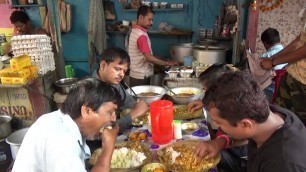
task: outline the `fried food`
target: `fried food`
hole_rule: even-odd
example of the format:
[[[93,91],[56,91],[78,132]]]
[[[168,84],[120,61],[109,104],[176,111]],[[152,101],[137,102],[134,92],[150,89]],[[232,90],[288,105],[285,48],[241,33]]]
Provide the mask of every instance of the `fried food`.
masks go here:
[[[131,132],[128,137],[130,141],[141,141],[146,139],[147,138],[147,134],[144,132]]]
[[[156,168],[152,171],[155,172],[164,172],[163,169],[160,168]]]
[[[137,126],[141,126],[145,124],[148,124],[149,116],[149,112],[147,112],[147,113],[134,119],[132,123],[132,125]]]
[[[187,105],[176,105],[174,108],[174,119],[177,120],[181,120],[197,118],[203,115],[203,110],[201,109],[198,110],[193,112],[189,112],[188,109]]]
[[[215,166],[220,160],[220,156],[218,156],[214,158],[208,159],[202,158],[202,159],[194,157],[194,151],[198,143],[197,141],[188,141],[184,142],[178,142],[162,150],[158,150],[158,156],[161,162],[165,164],[170,171],[178,171],[191,172],[204,171],[209,169]]]

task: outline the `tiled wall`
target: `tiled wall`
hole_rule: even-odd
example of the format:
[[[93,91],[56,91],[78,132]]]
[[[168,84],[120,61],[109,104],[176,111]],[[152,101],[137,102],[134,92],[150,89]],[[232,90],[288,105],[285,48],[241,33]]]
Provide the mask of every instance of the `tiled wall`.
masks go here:
[[[260,12],[256,42],[256,52],[259,54],[265,51],[265,50],[262,43],[260,39],[261,33],[266,29],[270,27],[277,29],[280,33],[281,39],[281,43],[285,46],[293,40],[300,32],[303,24],[299,18],[298,19],[298,14],[306,0],[285,0],[283,4],[278,8],[268,12]]]

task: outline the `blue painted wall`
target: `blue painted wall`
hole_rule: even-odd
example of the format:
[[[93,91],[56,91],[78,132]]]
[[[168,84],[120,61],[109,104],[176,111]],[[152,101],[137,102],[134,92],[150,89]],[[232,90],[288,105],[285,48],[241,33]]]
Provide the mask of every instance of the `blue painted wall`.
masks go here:
[[[88,39],[87,32],[89,16],[89,1],[79,0],[64,0],[72,5],[72,28],[70,32],[66,33],[62,33],[63,54],[65,61],[66,65],[72,65],[75,71],[76,77],[82,77],[88,75],[89,70],[88,57],[89,52],[88,49]]]
[[[171,25],[178,28],[193,30],[194,32],[193,37],[191,38],[185,36],[183,37],[172,36],[158,35],[150,35],[152,45],[153,53],[164,58],[169,58],[170,56],[169,49],[171,44],[181,43],[196,42],[198,39],[198,30],[201,28],[213,28],[214,21],[216,16],[219,15],[219,11],[223,0],[168,0],[167,3],[183,3],[185,6],[184,10],[172,11],[155,11],[154,21],[153,25],[152,30],[159,30],[158,26],[160,22],[166,22]],[[115,5],[116,21],[125,20],[135,20],[137,16],[137,11],[126,11],[122,9],[122,5],[117,1],[114,1]],[[124,48],[124,34],[109,34],[109,46],[116,46]],[[165,0],[154,0],[154,2],[160,2]],[[115,22],[107,21],[107,23],[113,23]]]
[[[158,30],[158,24],[164,21],[175,27],[194,30],[194,34],[192,38],[186,37],[156,35],[152,35],[151,38],[153,53],[162,57],[166,58],[170,57],[169,50],[171,44],[191,42],[196,42],[199,34],[198,31],[201,28],[213,28],[215,18],[219,13],[220,8],[223,1],[221,0],[165,0],[169,3],[182,3],[186,6],[183,10],[175,11],[156,11],[154,19],[154,23],[152,29]],[[66,64],[71,64],[75,70],[76,76],[80,78],[89,74],[88,53],[89,55],[87,32],[89,12],[89,1],[79,0],[65,0],[65,2],[72,4],[73,11],[72,24],[72,30],[68,33],[62,33],[63,52]],[[124,11],[118,0],[112,0],[115,4],[115,9],[116,17],[115,21],[126,20],[132,20],[136,19],[136,11]],[[109,34],[108,46],[116,46],[124,48],[124,35],[120,34]],[[34,19],[38,26],[39,24],[39,20],[36,21],[35,12],[31,12],[35,15],[30,17]],[[153,0],[157,2],[166,1],[164,0]],[[111,23],[114,21],[107,21],[107,23]]]

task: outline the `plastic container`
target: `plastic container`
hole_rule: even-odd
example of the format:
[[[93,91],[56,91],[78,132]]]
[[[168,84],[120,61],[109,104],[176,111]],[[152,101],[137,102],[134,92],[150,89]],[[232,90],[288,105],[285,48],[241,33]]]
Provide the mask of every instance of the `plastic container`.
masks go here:
[[[10,146],[12,157],[14,159],[15,159],[22,142],[29,128],[23,128],[25,129],[18,130],[14,132],[6,138],[6,141]]]
[[[182,139],[182,126],[181,122],[183,121],[180,120],[175,120],[173,121],[174,135],[174,139]]]
[[[184,66],[192,66],[193,56],[184,56],[183,60],[184,64]]]
[[[154,143],[161,144],[166,144],[170,142],[173,138],[173,124],[172,126],[173,118],[173,104],[171,101],[165,100],[156,100],[158,101],[153,101],[150,106],[150,113],[152,132],[152,136]]]

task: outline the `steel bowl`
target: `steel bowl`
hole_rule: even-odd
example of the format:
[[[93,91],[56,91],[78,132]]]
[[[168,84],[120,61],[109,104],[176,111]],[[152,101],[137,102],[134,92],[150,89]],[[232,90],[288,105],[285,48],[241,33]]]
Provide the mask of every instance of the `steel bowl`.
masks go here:
[[[12,117],[7,115],[0,115],[0,139],[3,138],[4,138],[11,134],[11,123]]]
[[[140,98],[138,99],[145,101],[149,106],[153,101],[160,100],[166,93],[166,89],[162,87],[158,86],[144,85],[140,86],[135,86],[130,89],[130,88],[126,90],[129,94],[135,97]],[[142,96],[138,94],[145,93],[149,93],[147,92],[151,92],[159,94],[155,96]],[[134,95],[133,90],[136,94],[137,95]],[[132,88],[133,91],[131,91]]]
[[[168,171],[167,167],[163,164],[159,163],[150,163],[148,164],[143,167],[142,166],[141,172],[153,172],[154,170],[158,168],[159,169],[163,171],[164,172],[168,172]]]
[[[172,91],[177,95],[175,95],[169,91],[168,90],[167,95],[169,95],[174,103],[179,104],[187,104],[191,102],[192,101],[202,99],[204,97],[205,91],[199,88],[193,87],[176,87],[178,88],[173,88]],[[180,96],[178,95],[183,93],[191,93],[195,95],[184,96]]]
[[[200,128],[198,124],[194,122],[186,122],[188,123],[183,123],[181,127],[182,127],[182,131],[187,134],[192,134],[192,133]]]
[[[73,88],[76,84],[78,80],[76,79],[78,78],[64,78],[62,79],[61,79],[55,82],[55,87],[56,85],[57,91],[58,91],[64,94],[68,94],[72,87]]]

